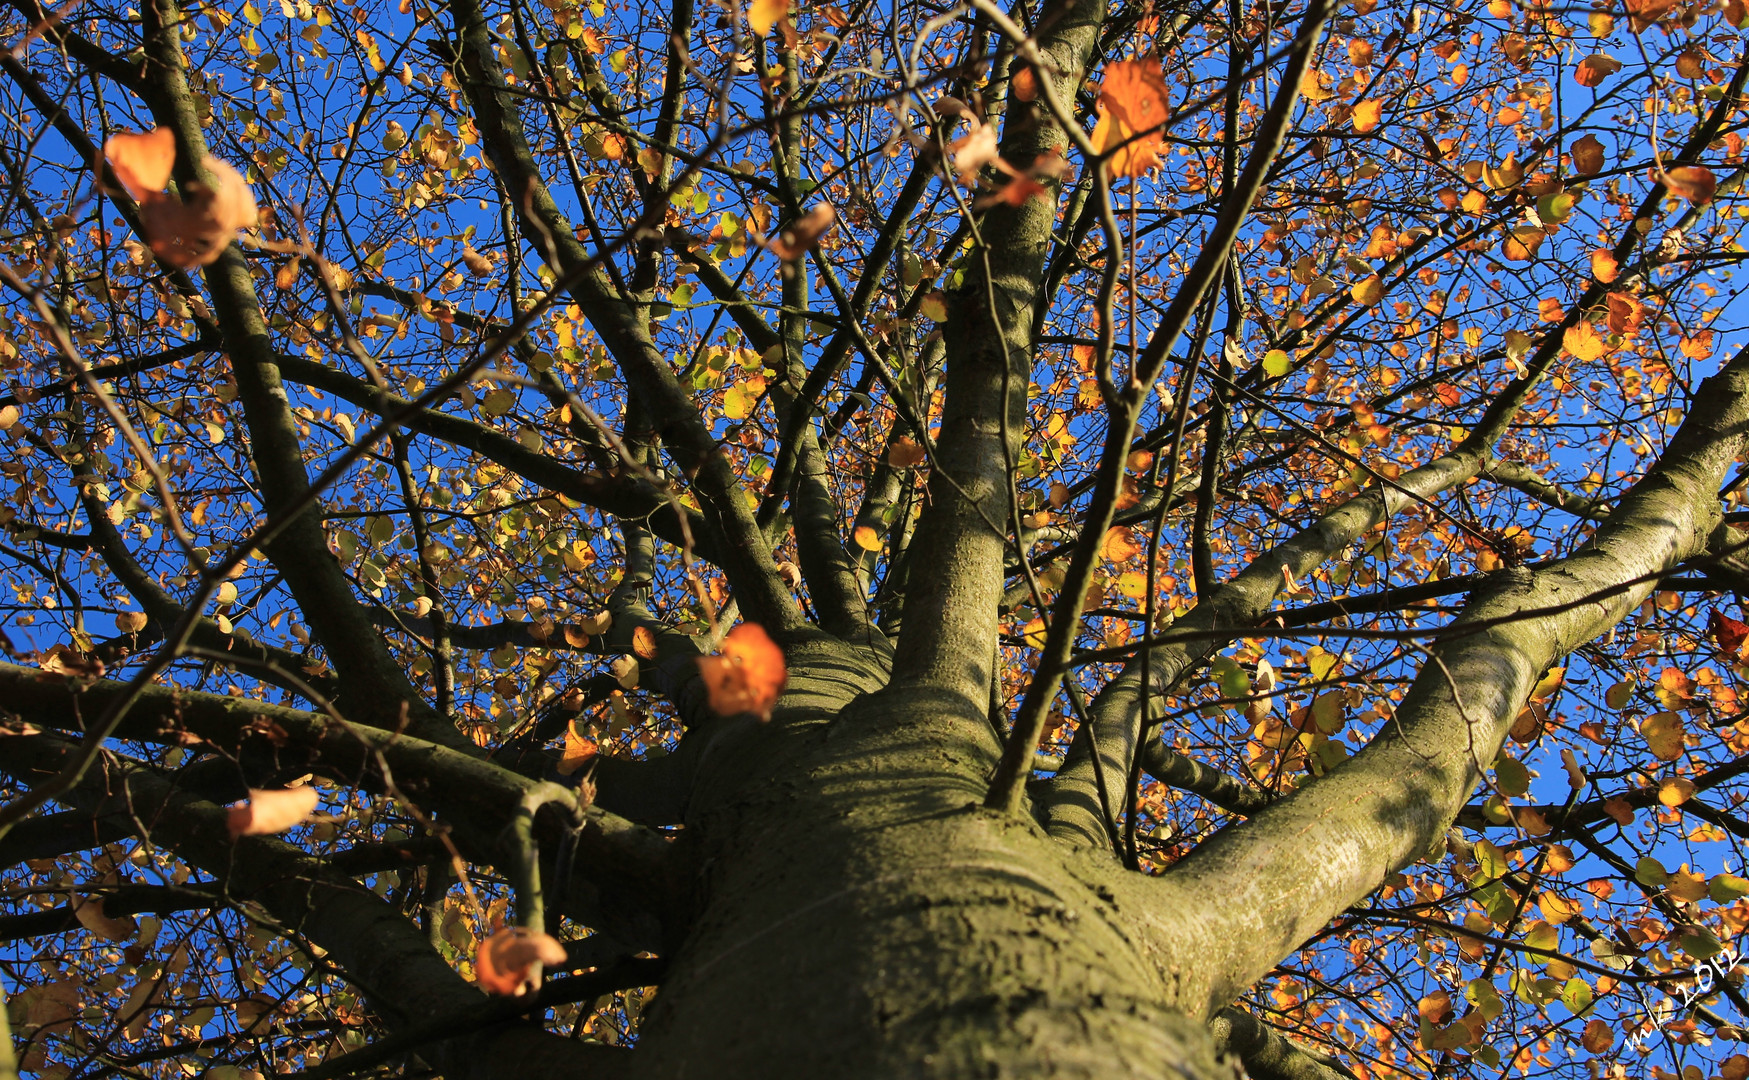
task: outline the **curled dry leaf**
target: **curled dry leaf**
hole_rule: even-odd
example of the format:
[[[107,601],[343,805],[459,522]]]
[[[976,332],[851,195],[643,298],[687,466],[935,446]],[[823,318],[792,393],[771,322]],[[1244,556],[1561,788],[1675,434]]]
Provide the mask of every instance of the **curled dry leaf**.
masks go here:
[[[800,258],[813,248],[836,221],[836,211],[831,204],[822,202],[813,207],[778,237],[765,241],[765,247],[783,260],[792,261]]]
[[[227,815],[227,826],[233,840],[245,835],[266,835],[285,831],[306,820],[314,810],[318,801],[318,794],[313,787],[305,786],[296,788],[271,790],[251,789],[249,801],[231,806]]]
[[[71,900],[75,916],[80,924],[94,933],[110,941],[121,941],[133,936],[137,928],[135,920],[130,917],[112,918],[105,913],[103,898],[74,895]]]
[[[1107,66],[1097,102],[1099,118],[1091,137],[1093,149],[1107,155],[1113,177],[1138,177],[1158,166],[1164,124],[1169,120],[1167,105],[1170,95],[1165,83],[1163,68],[1157,59],[1115,61]]]
[[[501,996],[521,996],[540,987],[543,966],[562,964],[567,957],[563,945],[549,935],[520,927],[510,927],[499,930],[480,945],[476,958],[476,981],[488,993]]]
[[[717,714],[725,716],[748,713],[767,719],[783,688],[787,672],[782,651],[758,624],[744,623],[730,631],[719,654],[698,659],[701,676],[707,688],[710,707]]]
[[[998,156],[997,135],[995,128],[980,122],[975,116],[970,116],[971,130],[964,136],[949,145],[954,169],[963,183],[973,184],[984,167],[996,160]]]

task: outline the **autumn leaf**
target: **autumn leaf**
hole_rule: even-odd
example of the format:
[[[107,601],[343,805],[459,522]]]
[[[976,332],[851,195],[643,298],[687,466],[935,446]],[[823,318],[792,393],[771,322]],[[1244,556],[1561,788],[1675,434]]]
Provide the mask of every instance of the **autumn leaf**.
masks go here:
[[[1749,640],[1749,624],[1722,614],[1715,610],[1709,614],[1708,631],[1721,651],[1733,659],[1741,655],[1745,642]]]
[[[873,552],[880,550],[882,542],[880,535],[876,529],[867,525],[859,525],[853,531],[853,540],[856,546],[864,551]]]
[[[766,240],[764,246],[784,261],[793,261],[800,258],[813,248],[836,221],[836,211],[830,203],[821,202],[817,204],[782,233],[780,237]]]
[[[710,708],[720,716],[750,714],[767,719],[786,682],[786,667],[782,651],[759,624],[743,623],[729,632],[718,655],[698,658],[701,677],[706,685]]]
[[[464,244],[460,256],[467,269],[477,278],[489,277],[494,272],[494,265],[491,259],[481,254],[469,244]]]
[[[565,746],[557,770],[560,775],[569,776],[588,765],[598,754],[599,750],[596,740],[579,733],[573,721],[567,725]]]
[[[1593,1054],[1600,1054],[1609,1049],[1614,1041],[1614,1033],[1609,1024],[1601,1019],[1592,1019],[1586,1023],[1580,1038],[1583,1048]]]
[[[168,264],[183,269],[207,265],[216,260],[231,243],[237,231],[255,225],[258,213],[253,193],[240,173],[227,163],[210,156],[203,160],[202,169],[212,178],[210,183],[192,182],[184,187],[184,198],[180,201],[167,195],[150,195],[140,203],[141,225],[154,254]]]
[[[137,929],[136,921],[130,917],[112,918],[104,912],[104,898],[73,895],[71,902],[77,921],[88,930],[110,941],[121,941],[133,936]]]
[[[1595,53],[1582,60],[1575,71],[1574,79],[1580,86],[1595,87],[1622,68],[1622,63],[1605,53]]]
[[[748,9],[748,23],[753,32],[761,36],[769,35],[774,25],[788,14],[788,0],[753,0]]]
[[[1527,262],[1533,259],[1537,250],[1547,234],[1540,228],[1526,225],[1514,228],[1508,233],[1501,246],[1502,257],[1510,261]]]
[[[142,612],[125,611],[118,613],[115,617],[115,623],[118,630],[124,633],[134,634],[144,629],[147,622],[147,615]]]
[[[1385,290],[1384,284],[1379,274],[1373,274],[1355,282],[1351,287],[1349,291],[1352,298],[1357,304],[1364,306],[1371,306],[1377,304],[1383,297]]]
[[[315,788],[307,785],[288,789],[250,789],[250,800],[231,806],[227,813],[227,827],[233,840],[242,836],[274,834],[288,830],[307,819],[316,807],[319,797]]]
[[[1020,65],[1013,75],[1010,85],[1010,94],[1019,101],[1029,102],[1035,100],[1039,94],[1039,85],[1036,73],[1030,64]]]
[[[1680,713],[1666,711],[1654,714],[1642,721],[1640,734],[1655,757],[1662,761],[1673,761],[1681,756],[1685,741],[1686,730]]]
[[[1619,273],[1618,263],[1612,252],[1601,249],[1592,252],[1590,259],[1591,272],[1594,278],[1601,283],[1608,284],[1615,281]]]
[[[1362,133],[1374,131],[1382,120],[1382,104],[1375,100],[1364,100],[1355,104],[1351,116],[1352,129]]]
[[[635,657],[627,656],[619,656],[609,663],[609,672],[622,689],[633,689],[638,685],[640,674],[639,663]]]
[[[1660,782],[1658,789],[1658,800],[1664,806],[1673,808],[1681,805],[1694,795],[1696,789],[1693,781],[1680,777],[1671,777]]]
[[[633,630],[632,639],[632,649],[635,655],[644,660],[654,660],[658,653],[658,646],[656,637],[653,631],[647,626],[638,626]]]
[[[162,193],[168,184],[176,157],[174,134],[169,128],[158,127],[146,133],[120,133],[107,139],[102,150],[116,178],[136,202],[142,202],[155,195]]]
[[[1573,168],[1579,175],[1588,176],[1598,174],[1604,168],[1604,145],[1592,135],[1585,135],[1574,143],[1570,149]]]
[[[1157,167],[1163,139],[1162,129],[1168,119],[1167,102],[1170,96],[1159,60],[1117,60],[1106,67],[1097,102],[1099,117],[1091,137],[1093,149],[1106,157],[1111,176],[1118,177],[1139,177]]]
[[[1654,180],[1660,180],[1673,192],[1693,204],[1699,205],[1711,201],[1716,190],[1717,182],[1714,172],[1704,166],[1679,166],[1660,172],[1655,171]]]
[[[1101,544],[1101,554],[1103,558],[1115,562],[1124,562],[1142,553],[1145,547],[1130,528],[1119,526],[1109,528]]]
[[[476,982],[490,994],[501,996],[521,996],[540,987],[543,967],[562,964],[566,961],[565,946],[549,935],[522,927],[506,927],[493,934],[481,944],[476,955]]]
[[[902,437],[893,440],[889,447],[887,457],[888,464],[895,468],[910,468],[922,463],[926,458],[923,448],[910,438]]]
[[[1608,351],[1607,342],[1599,335],[1595,326],[1588,322],[1581,322],[1564,330],[1562,345],[1567,352],[1582,361],[1596,360]]]
[[[1660,21],[1675,5],[1677,0],[1624,0],[1624,5],[1629,15],[1631,28],[1636,35]]]
[[[974,184],[981,170],[998,159],[996,127],[982,123],[972,116],[970,132],[948,145],[953,167],[963,183]]]

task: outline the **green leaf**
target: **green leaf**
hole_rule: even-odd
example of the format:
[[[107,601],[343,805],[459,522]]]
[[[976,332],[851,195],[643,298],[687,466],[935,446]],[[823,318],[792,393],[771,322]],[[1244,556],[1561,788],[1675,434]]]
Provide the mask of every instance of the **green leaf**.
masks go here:
[[[1291,358],[1286,352],[1277,349],[1267,351],[1262,361],[1262,366],[1266,374],[1272,377],[1278,378],[1286,375],[1291,367]]]
[[[1669,873],[1658,860],[1650,856],[1639,859],[1635,867],[1635,879],[1639,884],[1652,888],[1660,888],[1667,884],[1670,878]]]
[[[1577,1015],[1584,1013],[1590,1006],[1593,1000],[1592,987],[1584,980],[1576,976],[1569,979],[1562,989],[1561,1000],[1571,1012]]]

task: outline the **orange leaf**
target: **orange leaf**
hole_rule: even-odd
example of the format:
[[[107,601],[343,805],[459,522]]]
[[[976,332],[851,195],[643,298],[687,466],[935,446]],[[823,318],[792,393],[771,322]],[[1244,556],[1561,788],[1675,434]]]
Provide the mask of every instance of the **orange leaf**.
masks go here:
[[[1116,177],[1138,177],[1158,166],[1163,127],[1169,118],[1167,107],[1169,95],[1161,65],[1157,60],[1127,60],[1111,62],[1106,68],[1097,104],[1099,118],[1091,138],[1094,149],[1102,155],[1109,155],[1110,174]]]
[[[562,775],[569,776],[588,765],[598,755],[598,745],[594,739],[578,734],[574,721],[567,725],[565,748],[556,770]]]
[[[521,927],[509,927],[498,931],[480,945],[476,958],[476,982],[489,993],[501,996],[521,996],[540,987],[543,966],[562,964],[566,959],[565,947],[551,936]]]
[[[1630,17],[1630,24],[1634,33],[1639,34],[1662,19],[1676,5],[1676,0],[1625,0],[1625,5]]]
[[[250,789],[250,800],[231,806],[227,813],[227,826],[233,840],[245,835],[267,835],[285,831],[307,819],[314,810],[318,801],[318,794],[314,787],[303,786],[294,788],[268,790]]]
[[[1659,177],[1672,192],[1695,204],[1704,204],[1712,199],[1717,187],[1716,177],[1710,169],[1700,166],[1679,166],[1666,171]]]
[[[865,551],[879,551],[882,542],[880,535],[872,526],[862,525],[855,528],[853,532],[853,540],[857,547]]]
[[[1364,133],[1372,131],[1378,127],[1382,116],[1382,104],[1374,100],[1364,100],[1359,102],[1354,106],[1351,116],[1353,130]]]
[[[1031,65],[1022,65],[1013,75],[1010,88],[1011,95],[1021,101],[1033,101],[1038,97],[1039,87],[1036,73]]]
[[[782,691],[786,678],[786,667],[782,651],[758,624],[744,623],[730,631],[719,654],[698,659],[701,676],[707,688],[710,708],[719,715],[726,716],[748,713],[766,719]]]
[[[1580,1040],[1583,1048],[1593,1054],[1599,1054],[1609,1049],[1614,1040],[1614,1032],[1608,1023],[1600,1019],[1592,1019],[1585,1024]]]
[[[903,468],[912,467],[922,463],[926,458],[923,448],[910,438],[901,437],[896,439],[890,444],[887,456],[888,464],[895,468]]]
[[[1661,782],[1658,789],[1658,800],[1664,806],[1673,808],[1681,805],[1694,795],[1696,787],[1693,781],[1680,777],[1672,777]]]
[[[1530,261],[1546,235],[1541,228],[1526,225],[1514,228],[1503,241],[1500,249],[1503,257],[1509,261],[1526,262]]]
[[[1600,249],[1593,252],[1590,258],[1590,263],[1593,276],[1597,281],[1606,284],[1614,282],[1619,274],[1618,262],[1612,252]]]
[[[1587,87],[1595,87],[1622,68],[1622,63],[1605,53],[1596,53],[1585,58],[1577,67],[1574,78],[1579,85]]]
[[[163,192],[169,181],[176,156],[176,150],[173,132],[167,128],[159,127],[145,133],[120,133],[105,141],[103,152],[117,178],[136,201],[143,201],[152,195]]]
[[[651,660],[656,658],[658,650],[656,636],[647,626],[639,626],[634,629],[632,637],[632,650],[640,659]]]

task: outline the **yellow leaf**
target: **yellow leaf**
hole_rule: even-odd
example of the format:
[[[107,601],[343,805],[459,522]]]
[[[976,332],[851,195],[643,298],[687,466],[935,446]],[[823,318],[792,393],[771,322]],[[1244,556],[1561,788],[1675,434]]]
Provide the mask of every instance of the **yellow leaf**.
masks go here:
[[[1619,270],[1618,263],[1612,252],[1600,249],[1591,253],[1590,264],[1593,276],[1598,281],[1605,284],[1613,283],[1618,276]]]
[[[1035,649],[1042,649],[1046,642],[1046,624],[1042,618],[1034,618],[1026,624],[1023,631],[1024,637],[1028,646]]]
[[[760,36],[769,35],[774,25],[788,13],[788,0],[752,0],[748,10],[748,20],[750,28]]]
[[[1563,335],[1563,346],[1566,351],[1581,361],[1589,361],[1597,359],[1607,352],[1607,343],[1598,333],[1595,327],[1588,322],[1582,322],[1567,329]]]
[[[1680,714],[1673,712],[1660,712],[1648,717],[1641,725],[1641,735],[1654,755],[1661,761],[1673,761],[1681,756],[1685,742],[1686,730]]]
[[[1350,294],[1354,301],[1363,306],[1371,306],[1378,303],[1384,295],[1384,285],[1379,275],[1373,274],[1354,283],[1350,289]]]
[[[853,534],[853,539],[856,545],[866,551],[879,551],[882,542],[879,534],[873,527],[866,525],[855,527]]]
[[[1678,807],[1693,796],[1697,786],[1690,780],[1679,777],[1665,779],[1659,784],[1658,797],[1660,803],[1667,807]]]
[[[1374,100],[1363,100],[1354,106],[1351,118],[1353,130],[1364,133],[1372,131],[1377,128],[1381,120],[1382,112],[1382,104]]]
[[[925,296],[920,304],[919,310],[922,315],[935,322],[945,322],[948,316],[947,305],[945,295],[938,291],[933,291]]]

